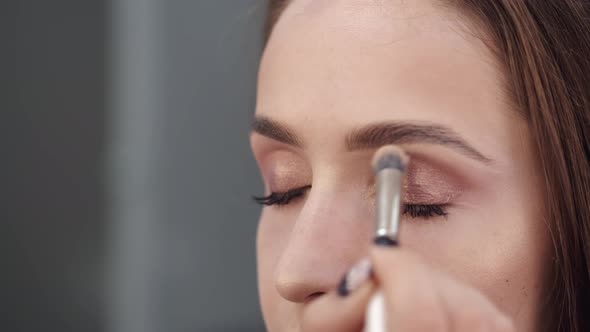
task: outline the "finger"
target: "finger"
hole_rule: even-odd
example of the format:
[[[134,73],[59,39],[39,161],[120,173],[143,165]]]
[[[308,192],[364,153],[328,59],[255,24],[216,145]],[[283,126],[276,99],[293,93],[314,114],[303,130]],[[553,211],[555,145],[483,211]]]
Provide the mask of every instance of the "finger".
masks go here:
[[[323,331],[329,332],[333,331],[354,332],[358,332],[363,328],[364,320],[364,315],[367,304],[375,288],[374,282],[368,280],[362,284],[359,288],[345,297],[339,295],[336,291],[325,294],[310,303],[303,309],[302,316],[302,330],[306,332]]]
[[[399,332],[428,331],[449,331],[449,319],[435,288],[435,283],[429,270],[416,256],[401,249],[396,249],[376,247],[371,252],[375,277],[385,297],[387,324],[389,330]]]
[[[474,288],[464,285],[448,276],[441,273],[431,272],[437,274],[434,278],[436,284],[436,288],[440,300],[447,313],[452,331],[486,331],[511,332],[515,330],[512,320],[498,309],[494,304],[481,293]]]

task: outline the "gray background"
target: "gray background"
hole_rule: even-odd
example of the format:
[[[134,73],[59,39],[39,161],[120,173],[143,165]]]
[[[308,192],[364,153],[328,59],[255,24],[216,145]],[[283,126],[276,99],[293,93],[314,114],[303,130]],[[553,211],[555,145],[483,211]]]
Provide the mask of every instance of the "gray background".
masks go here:
[[[1,18],[7,47],[3,51],[0,106],[3,117],[3,183],[2,272],[0,278],[0,331],[262,331],[263,327],[257,300],[255,265],[255,231],[259,208],[249,198],[263,190],[248,145],[249,124],[255,105],[255,77],[260,54],[265,1],[251,0],[121,0],[105,1],[63,0],[43,1],[23,0],[3,2]]]

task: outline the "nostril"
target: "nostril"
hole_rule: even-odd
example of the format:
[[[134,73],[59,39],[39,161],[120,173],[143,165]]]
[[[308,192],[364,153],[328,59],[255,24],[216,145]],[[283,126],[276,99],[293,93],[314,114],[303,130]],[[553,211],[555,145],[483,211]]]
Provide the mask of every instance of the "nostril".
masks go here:
[[[315,292],[315,293],[308,295],[305,300],[306,303],[311,301],[319,297],[324,294],[326,293],[324,292]]]

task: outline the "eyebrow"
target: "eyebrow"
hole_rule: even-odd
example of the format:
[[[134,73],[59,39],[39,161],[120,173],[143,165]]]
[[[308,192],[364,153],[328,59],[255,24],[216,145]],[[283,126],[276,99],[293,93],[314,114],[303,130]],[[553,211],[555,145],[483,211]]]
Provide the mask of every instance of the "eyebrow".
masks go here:
[[[489,165],[493,161],[481,153],[450,128],[437,124],[417,122],[381,122],[368,125],[355,129],[346,135],[345,146],[348,151],[375,149],[387,144],[404,144],[421,143],[439,145],[451,148],[470,158]],[[252,124],[252,131],[280,142],[298,147],[303,147],[302,142],[292,129],[283,124],[264,116],[256,116]]]
[[[269,118],[261,116],[256,116],[252,123],[252,132],[255,132],[259,134],[278,141],[280,142],[298,147],[302,147],[302,143],[291,129],[287,126],[279,123]]]

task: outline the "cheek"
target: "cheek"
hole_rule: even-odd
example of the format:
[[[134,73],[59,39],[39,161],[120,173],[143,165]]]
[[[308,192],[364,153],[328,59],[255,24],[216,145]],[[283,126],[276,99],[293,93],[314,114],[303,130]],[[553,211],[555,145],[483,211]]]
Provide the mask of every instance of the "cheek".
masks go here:
[[[543,282],[548,272],[546,268],[550,252],[550,239],[541,215],[536,210],[517,198],[505,194],[495,199],[489,197],[484,203],[451,211],[448,219],[430,223],[410,222],[405,224],[403,236],[405,246],[419,252],[432,264],[479,290],[488,297],[504,312],[514,318],[520,330],[530,330],[525,326],[531,326],[536,319],[536,311],[542,295]]]

